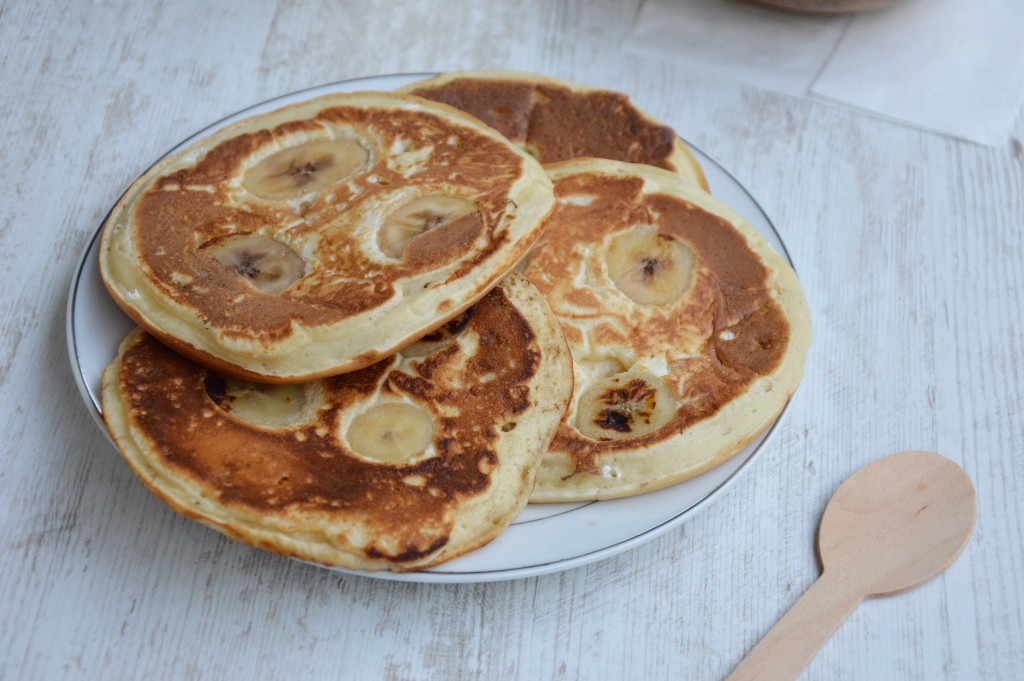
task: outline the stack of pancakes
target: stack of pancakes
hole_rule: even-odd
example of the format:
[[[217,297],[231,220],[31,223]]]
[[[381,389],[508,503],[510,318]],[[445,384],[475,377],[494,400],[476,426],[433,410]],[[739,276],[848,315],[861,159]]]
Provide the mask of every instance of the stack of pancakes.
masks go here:
[[[744,220],[710,196],[698,162],[673,131],[635,108],[624,95],[524,73],[462,72],[414,84],[398,92],[330,95],[241,121],[160,162],[131,187],[105,224],[100,262],[103,280],[114,299],[141,327],[126,338],[103,380],[103,414],[120,451],[145,484],[175,510],[249,544],[319,564],[369,570],[417,571],[484,545],[509,525],[527,503],[614,498],[655,489],[692,477],[738,452],[777,416],[800,380],[811,333],[807,308],[794,273]]]

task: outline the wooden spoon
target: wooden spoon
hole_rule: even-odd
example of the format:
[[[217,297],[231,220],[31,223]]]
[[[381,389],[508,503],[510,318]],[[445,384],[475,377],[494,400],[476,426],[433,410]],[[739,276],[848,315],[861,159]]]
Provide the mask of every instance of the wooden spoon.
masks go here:
[[[817,540],[824,573],[743,660],[726,681],[794,680],[841,623],[865,597],[894,594],[917,586],[945,570],[963,550],[972,534],[976,513],[976,495],[969,477],[957,464],[932,452],[903,452],[870,463],[848,478],[838,489],[824,511]]]

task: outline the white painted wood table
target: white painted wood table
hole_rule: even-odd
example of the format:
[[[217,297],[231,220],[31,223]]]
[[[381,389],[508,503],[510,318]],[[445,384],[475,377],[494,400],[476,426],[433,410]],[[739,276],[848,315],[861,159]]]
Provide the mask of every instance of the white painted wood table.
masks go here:
[[[977,532],[951,570],[916,591],[863,604],[815,658],[802,679],[1023,679],[1024,675],[1024,151],[1024,118],[1018,117],[1015,138],[995,149],[964,143],[830,106],[787,97],[622,52],[619,45],[639,2],[530,0],[368,3],[338,0],[107,2],[0,0],[0,311],[0,678],[365,679],[722,679],[818,575],[813,539],[824,504],[841,481],[870,460],[905,449],[933,449],[962,464],[973,479],[980,499]],[[475,585],[430,585],[388,582],[318,569],[249,548],[175,515],[144,489],[97,428],[77,392],[65,351],[65,303],[77,259],[104,215],[128,183],[171,146],[214,120],[269,97],[321,83],[374,74],[484,67],[524,68],[623,91],[723,164],[756,196],[782,233],[810,299],[816,333],[806,377],[782,422],[741,479],[686,522],[646,544],[587,566],[541,577]]]

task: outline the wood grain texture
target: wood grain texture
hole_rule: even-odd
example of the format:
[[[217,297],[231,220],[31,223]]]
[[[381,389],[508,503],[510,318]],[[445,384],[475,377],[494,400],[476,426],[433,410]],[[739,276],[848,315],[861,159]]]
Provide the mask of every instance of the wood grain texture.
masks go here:
[[[532,0],[366,3],[349,0],[255,0],[244,7],[201,0],[126,2],[0,0],[0,116],[6,132],[0,151],[0,444],[0,678],[211,678],[524,679],[723,678],[819,574],[813,542],[818,517],[838,484],[866,462],[905,449],[932,449],[960,463],[972,477],[980,500],[976,535],[950,571],[909,594],[864,602],[819,653],[800,679],[1024,679],[1024,448],[1024,118],[1018,118],[1013,142],[992,149],[963,143],[830,106],[770,93],[620,50],[639,2]],[[145,491],[96,427],[78,396],[66,359],[64,319],[68,285],[82,248],[125,186],[166,150],[208,123],[259,100],[324,82],[367,75],[466,68],[524,68],[623,91],[721,162],[757,197],[780,230],[806,287],[816,331],[806,376],[782,423],[743,479],[685,525],[644,546],[593,565],[545,577],[485,585],[423,586],[344,576],[248,549],[175,515]]]

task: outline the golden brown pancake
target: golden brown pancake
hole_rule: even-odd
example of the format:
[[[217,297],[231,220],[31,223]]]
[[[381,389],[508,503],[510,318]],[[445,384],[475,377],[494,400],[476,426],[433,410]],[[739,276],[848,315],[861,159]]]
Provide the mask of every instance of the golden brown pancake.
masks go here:
[[[571,361],[558,325],[538,291],[516,273],[446,328],[395,356],[349,374],[298,385],[256,384],[228,378],[185,359],[138,329],[125,339],[118,358],[103,373],[103,415],[123,456],[150,490],[180,513],[253,546],[323,565],[368,570],[416,570],[441,563],[487,543],[508,525],[526,504],[540,459],[562,417],[572,390]]]
[[[555,182],[556,206],[546,223],[544,235],[524,271],[546,297],[561,324],[572,354],[576,379],[573,400],[545,458],[531,502],[544,502],[612,498],[658,489],[695,476],[740,451],[776,418],[799,383],[811,337],[808,307],[794,272],[749,224],[701,189],[669,172],[647,166],[583,158],[548,168]]]
[[[131,187],[105,224],[101,257],[102,278],[117,303],[144,328],[190,358],[234,376],[270,382],[292,382],[350,371],[372,364],[460,313],[500,281],[536,241],[538,224],[553,202],[550,182],[537,162],[478,120],[442,104],[390,92],[330,95],[241,121],[160,162]]]
[[[671,170],[707,189],[707,181],[698,161],[673,130],[639,109],[624,94],[530,73],[488,70],[452,72],[403,87],[399,90],[444,103],[472,114],[529,152],[544,164],[556,163],[578,157],[596,157],[635,163],[643,163]]]

